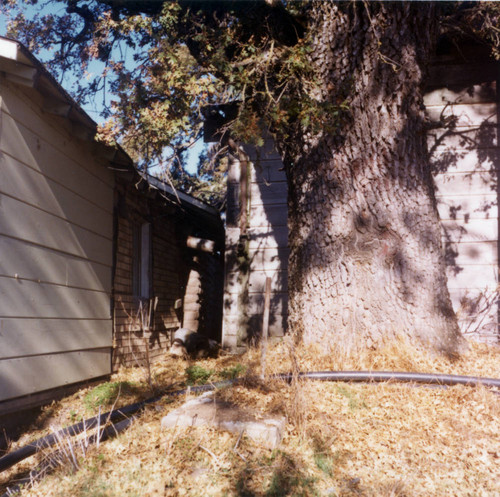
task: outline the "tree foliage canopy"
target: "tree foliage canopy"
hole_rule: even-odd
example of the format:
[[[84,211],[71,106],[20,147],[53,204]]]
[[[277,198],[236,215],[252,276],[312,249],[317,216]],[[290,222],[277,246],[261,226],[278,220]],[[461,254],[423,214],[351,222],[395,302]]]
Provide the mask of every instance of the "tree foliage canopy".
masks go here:
[[[112,93],[114,99],[103,111],[109,119],[100,127],[99,138],[108,142],[119,141],[140,166],[162,165],[178,183],[190,186],[194,190],[206,190],[206,199],[214,195],[209,189],[221,190],[220,186],[211,187],[210,182],[222,178],[224,169],[216,152],[202,161],[195,179],[182,169],[186,152],[202,136],[204,111],[208,106],[237,103],[238,112],[221,130],[242,142],[262,145],[262,129],[267,129],[285,141],[297,131],[304,133],[314,132],[320,128],[327,133],[335,133],[349,113],[350,78],[330,84],[328,99],[321,98],[321,84],[310,65],[311,41],[316,34],[307,28],[306,15],[313,2],[304,1],[284,2],[277,0],[179,0],[175,2],[104,0],[25,0],[24,4],[11,0],[3,0],[1,8],[9,14],[8,34],[22,41],[46,62],[50,70],[61,77],[71,72],[73,84],[72,93],[80,103],[99,96],[102,89]],[[493,2],[475,4],[451,2],[441,4],[441,22],[443,33],[478,37],[492,44],[495,55],[499,55],[500,31],[497,27],[500,8]],[[342,9],[366,9],[364,2],[340,2]]]
[[[348,109],[349,89],[347,83],[336,89],[335,99],[328,105],[317,102],[318,84],[308,62],[312,34],[303,22],[311,1],[283,2],[279,0],[205,1],[180,0],[176,2],[105,0],[25,0],[24,5],[11,0],[4,0],[3,9],[10,11],[8,34],[21,40],[35,53],[42,54],[49,68],[60,75],[71,71],[75,77],[73,92],[78,101],[86,101],[107,85],[116,97],[109,111],[112,117],[100,132],[107,139],[122,137],[125,145],[139,161],[149,163],[162,156],[165,147],[170,146],[181,151],[201,134],[202,110],[205,106],[238,101],[240,112],[231,125],[231,132],[242,141],[260,143],[261,119],[270,129],[283,131],[290,126],[324,126]],[[497,27],[499,8],[493,3],[486,2],[472,8],[448,3],[443,10],[443,25],[449,32],[474,34],[493,43],[497,55],[500,42],[500,31]],[[104,63],[102,74],[91,74],[89,67],[93,59]],[[343,2],[343,8],[356,8],[353,2]]]

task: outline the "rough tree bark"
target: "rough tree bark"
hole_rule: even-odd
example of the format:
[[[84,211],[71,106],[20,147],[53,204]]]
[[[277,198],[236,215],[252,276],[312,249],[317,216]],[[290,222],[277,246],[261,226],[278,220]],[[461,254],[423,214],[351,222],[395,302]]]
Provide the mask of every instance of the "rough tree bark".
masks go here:
[[[459,331],[447,288],[439,221],[427,151],[422,90],[425,66],[429,59],[436,27],[433,7],[430,3],[362,2],[317,2],[309,11],[309,25],[315,34],[311,58],[322,89],[314,98],[333,100],[347,88],[350,95],[349,116],[338,133],[317,132],[301,135],[299,128],[294,136],[278,143],[285,161],[289,187],[289,242],[291,251],[289,269],[289,328],[305,341],[347,348],[375,347],[400,335],[451,355],[456,354],[464,343]]]

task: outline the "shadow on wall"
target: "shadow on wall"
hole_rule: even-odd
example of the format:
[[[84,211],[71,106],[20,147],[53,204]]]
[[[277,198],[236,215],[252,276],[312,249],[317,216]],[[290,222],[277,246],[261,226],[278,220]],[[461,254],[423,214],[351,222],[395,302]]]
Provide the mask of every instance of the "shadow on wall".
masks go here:
[[[219,342],[221,338],[223,279],[223,261],[221,257],[212,254],[200,252],[193,254],[190,249],[186,254],[188,271],[186,277],[183,310],[183,319],[182,326]]]
[[[247,147],[248,161],[242,161],[248,172],[246,203],[240,188],[240,161],[234,158],[230,165],[228,177],[226,277],[225,285],[226,293],[224,305],[225,323],[225,341],[230,334],[236,342],[229,345],[239,347],[258,342],[262,332],[266,278],[271,276],[271,291],[269,325],[269,335],[271,339],[284,335],[287,324],[287,268],[288,264],[287,207],[287,188],[285,174],[281,169],[282,163],[270,140],[259,153],[253,148]],[[246,226],[241,218],[240,205],[242,201],[247,205]]]
[[[466,334],[479,334],[486,340],[498,340],[498,235],[499,231],[498,206],[499,182],[498,116],[496,86],[496,81],[477,81],[468,85],[454,86],[429,92],[427,98],[436,106],[430,108],[429,152],[435,180],[437,204],[443,227],[443,239],[450,291],[462,330]]]

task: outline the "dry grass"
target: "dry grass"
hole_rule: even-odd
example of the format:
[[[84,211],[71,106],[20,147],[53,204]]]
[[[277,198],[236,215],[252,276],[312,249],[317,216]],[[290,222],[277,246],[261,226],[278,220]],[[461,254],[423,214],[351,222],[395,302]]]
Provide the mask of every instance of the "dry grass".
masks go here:
[[[297,495],[314,496],[500,496],[500,396],[482,388],[455,387],[447,389],[415,388],[397,384],[366,385],[302,382],[295,386],[279,381],[251,380],[251,374],[260,372],[260,352],[253,349],[243,356],[197,361],[202,368],[221,372],[241,363],[247,367],[247,379],[236,387],[219,390],[218,396],[242,405],[250,405],[264,413],[278,412],[286,415],[289,421],[280,450],[268,450],[245,438],[207,428],[160,430],[160,418],[186,398],[167,400],[146,409],[138,422],[118,437],[87,453],[75,472],[68,466],[22,493],[27,496],[200,496],[204,495],[273,496]],[[378,352],[348,358],[339,353],[325,354],[313,347],[296,350],[300,370],[398,370],[500,377],[500,348],[472,343],[469,353],[458,361],[451,362],[399,344]],[[153,365],[153,382],[156,389],[181,384],[188,361],[166,359],[162,364]],[[74,413],[89,415],[82,402],[88,392],[83,391],[52,406],[51,419],[63,424],[73,423]],[[150,393],[140,369],[122,370],[111,381],[136,384],[135,398],[118,399],[120,404],[132,402]],[[288,372],[291,367],[289,350],[285,343],[268,349],[268,372]],[[34,463],[32,458],[0,476],[4,482]],[[42,435],[45,428],[29,432],[30,439]]]

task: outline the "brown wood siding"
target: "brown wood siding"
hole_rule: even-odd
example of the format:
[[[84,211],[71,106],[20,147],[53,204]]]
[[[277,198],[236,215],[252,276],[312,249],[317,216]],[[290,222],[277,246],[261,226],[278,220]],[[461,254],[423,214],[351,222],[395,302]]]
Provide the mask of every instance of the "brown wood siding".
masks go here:
[[[185,270],[172,218],[160,216],[160,206],[155,207],[154,202],[148,200],[146,195],[134,190],[133,186],[120,182],[117,186],[117,191],[121,198],[121,202],[126,205],[126,217],[118,216],[117,223],[118,229],[116,245],[117,249],[114,283],[114,332],[113,365],[115,371],[120,365],[131,366],[142,365],[146,360],[146,343],[148,344],[150,361],[155,361],[165,353],[170,345],[170,336],[181,324],[182,316],[174,310],[175,299],[182,298],[183,283],[182,278]],[[158,304],[153,316],[150,331],[142,333],[139,309],[140,301],[133,293],[133,225],[147,221],[151,223],[152,231],[152,299],[158,296]],[[143,305],[149,305],[149,301],[143,301]]]
[[[150,196],[136,189],[135,185],[120,181],[117,186],[117,203],[125,207],[117,217],[116,265],[114,281],[114,342],[113,365],[115,369],[120,365],[132,366],[145,363],[147,345],[150,361],[160,360],[170,346],[172,334],[180,327],[186,327],[215,339],[220,339],[222,292],[222,272],[221,261],[213,255],[202,253],[186,248],[186,239],[198,222],[195,214],[188,214],[182,209],[170,204],[160,197]],[[152,230],[152,299],[158,298],[157,308],[153,315],[153,327],[144,334],[138,318],[139,300],[133,293],[132,283],[133,267],[133,224],[150,222]],[[214,239],[222,236],[207,226],[198,236]],[[176,301],[180,301],[180,307],[175,308]]]

